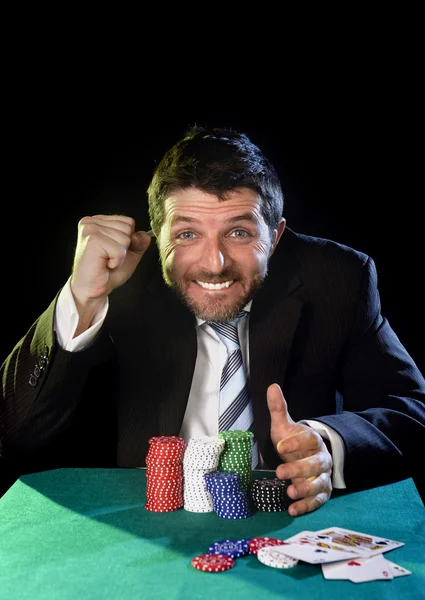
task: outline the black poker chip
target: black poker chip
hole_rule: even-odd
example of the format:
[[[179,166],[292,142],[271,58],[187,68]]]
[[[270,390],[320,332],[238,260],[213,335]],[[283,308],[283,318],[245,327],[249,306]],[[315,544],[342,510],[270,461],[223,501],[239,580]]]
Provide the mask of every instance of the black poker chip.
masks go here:
[[[287,493],[287,489],[292,482],[289,480],[281,480],[277,478],[262,478],[251,482],[249,490],[250,500],[254,508],[259,511],[266,512],[273,512],[286,511],[289,506],[292,502]]]

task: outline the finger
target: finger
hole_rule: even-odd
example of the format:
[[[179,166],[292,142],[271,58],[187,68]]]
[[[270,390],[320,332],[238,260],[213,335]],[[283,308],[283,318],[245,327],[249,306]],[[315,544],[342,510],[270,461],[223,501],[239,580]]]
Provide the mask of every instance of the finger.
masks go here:
[[[321,473],[329,471],[332,466],[332,457],[327,453],[323,452],[319,452],[307,457],[293,461],[289,461],[276,467],[276,476],[280,479],[284,480],[300,478],[307,478],[320,475]]]
[[[292,481],[287,490],[288,496],[294,500],[316,495],[325,491],[329,491],[329,487],[330,471],[319,475],[306,478],[299,478],[292,480]]]
[[[113,227],[101,226],[91,223],[86,223],[81,226],[81,236],[82,240],[89,238],[88,243],[91,245],[96,245],[105,246],[106,243],[112,241],[127,250],[131,242],[131,232]]]
[[[134,269],[149,245],[151,240],[150,236],[144,232],[134,233],[134,220],[130,218],[120,219],[100,215],[95,217],[84,217],[79,224],[81,244],[78,250],[78,256],[86,247],[96,248],[98,249],[93,251],[107,261],[107,267],[110,269],[116,269],[122,264],[127,255],[127,249],[135,255],[126,262],[133,263],[132,268]]]
[[[127,251],[130,241],[128,237],[122,234],[114,233],[110,235],[105,235],[99,231],[91,236],[90,243],[97,244],[100,258],[105,261],[108,268],[113,270],[119,267],[125,259],[127,255]]]
[[[269,386],[267,390],[267,403],[271,418],[271,428],[274,429],[284,428],[295,423],[294,422],[289,415],[285,398],[279,385],[275,383]]]
[[[125,215],[115,214],[108,215],[102,214],[97,214],[92,216],[88,218],[90,218],[105,222],[107,221],[120,223],[126,225],[130,225],[133,231],[135,228],[135,222],[134,218]]]
[[[87,260],[104,261],[109,269],[115,269],[123,262],[126,256],[128,247],[130,244],[130,237],[122,232],[112,228],[101,228],[90,223],[86,223],[81,226],[79,240],[76,251],[75,260],[75,266]]]
[[[308,497],[293,503],[288,507],[288,511],[289,515],[293,517],[298,516],[312,512],[316,510],[329,500],[330,496],[330,492],[323,492],[313,496]]]
[[[320,435],[310,427],[306,426],[304,427],[306,428],[300,429],[279,441],[276,449],[281,454],[285,454],[302,450],[307,451],[316,451],[321,449],[323,445],[323,441]]]
[[[133,218],[119,215],[96,215],[92,216],[88,216],[84,217],[79,221],[79,225],[81,226],[89,224],[99,227],[109,227],[115,229],[120,230],[125,233],[129,236],[134,232],[135,228],[135,221]]]

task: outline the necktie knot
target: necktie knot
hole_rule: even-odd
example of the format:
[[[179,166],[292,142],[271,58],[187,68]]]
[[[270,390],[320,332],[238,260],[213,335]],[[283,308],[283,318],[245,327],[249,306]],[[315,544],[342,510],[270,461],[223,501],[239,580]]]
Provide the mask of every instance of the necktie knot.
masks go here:
[[[207,323],[218,335],[229,349],[229,341],[239,347],[239,340],[237,326],[238,322],[248,314],[248,312],[242,309],[235,318],[231,321],[208,321]]]

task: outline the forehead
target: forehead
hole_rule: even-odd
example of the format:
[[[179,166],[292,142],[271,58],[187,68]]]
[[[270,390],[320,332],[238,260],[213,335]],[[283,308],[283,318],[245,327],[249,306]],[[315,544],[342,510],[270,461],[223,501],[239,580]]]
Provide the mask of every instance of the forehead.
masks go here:
[[[164,203],[164,221],[171,225],[180,220],[197,220],[201,221],[207,218],[213,218],[223,220],[243,217],[247,219],[262,220],[261,211],[261,199],[255,191],[247,188],[239,188],[228,193],[223,201],[217,196],[196,188],[187,189],[174,191],[167,197]]]

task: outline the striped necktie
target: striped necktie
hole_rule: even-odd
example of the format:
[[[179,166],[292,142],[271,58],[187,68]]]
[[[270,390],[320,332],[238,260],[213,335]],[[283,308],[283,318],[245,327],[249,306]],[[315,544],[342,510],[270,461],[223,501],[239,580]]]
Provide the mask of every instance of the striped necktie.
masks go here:
[[[253,412],[251,399],[247,383],[242,354],[240,346],[237,325],[240,319],[244,318],[249,312],[242,310],[232,322],[211,322],[207,323],[217,334],[226,347],[228,356],[222,372],[220,384],[219,431],[236,430],[248,430],[254,432],[254,444],[252,450],[252,468],[258,468],[258,444],[255,439]]]

